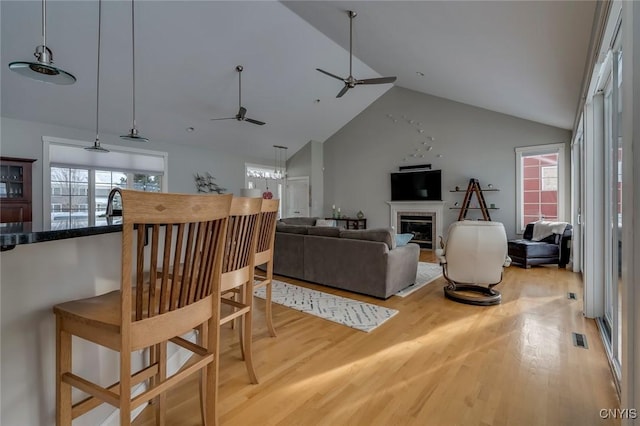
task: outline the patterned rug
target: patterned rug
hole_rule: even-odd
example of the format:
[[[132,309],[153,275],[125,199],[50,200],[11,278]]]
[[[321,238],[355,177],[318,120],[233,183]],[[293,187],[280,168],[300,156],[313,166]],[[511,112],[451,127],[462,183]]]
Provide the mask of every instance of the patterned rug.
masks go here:
[[[396,310],[354,300],[274,280],[272,291],[272,301],[276,303],[310,314],[369,333],[399,312]],[[254,296],[265,299],[266,287],[255,289]]]
[[[416,284],[410,286],[396,293],[394,296],[405,297],[411,294],[442,276],[442,266],[435,263],[419,262],[416,280]]]

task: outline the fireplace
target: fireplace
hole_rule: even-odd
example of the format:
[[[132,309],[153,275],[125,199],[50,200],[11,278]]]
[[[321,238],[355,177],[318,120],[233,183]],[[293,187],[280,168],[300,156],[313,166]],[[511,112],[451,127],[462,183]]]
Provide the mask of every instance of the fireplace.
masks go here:
[[[414,233],[415,235],[412,241],[419,244],[423,249],[434,250],[437,246],[438,237],[443,235],[443,211],[445,202],[440,201],[389,201],[390,211],[390,226],[394,229],[396,233]]]
[[[421,248],[432,250],[434,247],[433,226],[434,222],[434,215],[431,213],[424,213],[420,214],[414,213],[407,213],[399,212],[398,214],[397,223],[399,224],[398,233],[412,233],[414,236],[411,242],[419,244]]]

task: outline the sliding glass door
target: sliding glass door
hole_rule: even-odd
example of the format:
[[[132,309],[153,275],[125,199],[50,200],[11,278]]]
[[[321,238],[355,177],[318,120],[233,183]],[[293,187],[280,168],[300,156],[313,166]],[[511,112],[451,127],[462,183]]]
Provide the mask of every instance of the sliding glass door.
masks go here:
[[[605,188],[604,195],[605,243],[604,247],[605,257],[604,280],[604,314],[602,321],[604,338],[607,348],[617,379],[621,379],[621,301],[622,269],[621,265],[622,255],[622,165],[623,151],[620,130],[620,119],[622,110],[621,71],[622,56],[619,51],[611,51],[609,75],[604,91],[604,120]]]

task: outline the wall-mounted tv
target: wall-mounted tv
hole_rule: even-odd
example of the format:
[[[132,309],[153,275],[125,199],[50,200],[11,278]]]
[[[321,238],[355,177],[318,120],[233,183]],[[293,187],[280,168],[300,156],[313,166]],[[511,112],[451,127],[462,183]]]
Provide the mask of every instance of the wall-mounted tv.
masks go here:
[[[412,171],[391,173],[391,201],[442,201],[441,170],[424,170],[422,171]]]

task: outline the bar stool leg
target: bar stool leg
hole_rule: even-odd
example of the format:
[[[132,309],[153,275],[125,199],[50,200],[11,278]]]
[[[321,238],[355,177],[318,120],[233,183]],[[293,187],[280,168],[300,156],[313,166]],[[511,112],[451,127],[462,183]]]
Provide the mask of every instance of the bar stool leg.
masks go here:
[[[120,351],[120,393],[119,397],[120,401],[120,426],[130,426],[131,422],[131,353],[125,348],[128,348],[128,342],[122,345],[124,349]]]
[[[252,329],[253,297],[253,283],[252,279],[243,285],[244,292],[243,295],[243,303],[251,305],[251,307],[242,317],[242,336],[241,340],[243,349],[244,358],[251,384],[259,384],[258,379],[254,368],[252,356]]]
[[[158,373],[157,377],[158,379],[157,383],[162,383],[167,378],[167,341],[156,345],[156,361],[158,364]],[[156,399],[155,416],[156,426],[165,426],[166,404],[166,393],[162,392]]]
[[[219,326],[218,322],[220,315],[219,296],[214,309],[214,316],[209,320],[207,325],[203,331],[203,341],[207,342],[206,346],[210,351],[214,352],[214,361],[205,368],[206,373],[205,376],[206,383],[201,382],[204,387],[201,397],[201,405],[204,409],[205,419],[204,424],[207,426],[214,426],[218,425],[217,418],[218,380],[219,362]]]
[[[72,417],[71,408],[72,404],[71,393],[71,385],[67,384],[62,381],[62,375],[71,372],[72,361],[71,356],[72,352],[71,341],[71,335],[62,329],[61,319],[56,315],[56,422],[57,426],[70,426],[72,423]]]
[[[212,367],[210,366],[205,370],[201,370],[200,375],[200,399],[201,421],[203,425],[208,424],[206,403],[207,405],[207,390],[208,370]],[[208,334],[208,323],[205,322],[197,327],[197,343],[203,347],[208,347],[208,342],[207,338]]]
[[[266,299],[265,301],[266,305],[265,314],[267,326],[271,337],[276,337],[277,335],[273,324],[272,311],[272,293],[273,271],[273,260],[267,263],[266,279],[269,281],[266,287]]]

